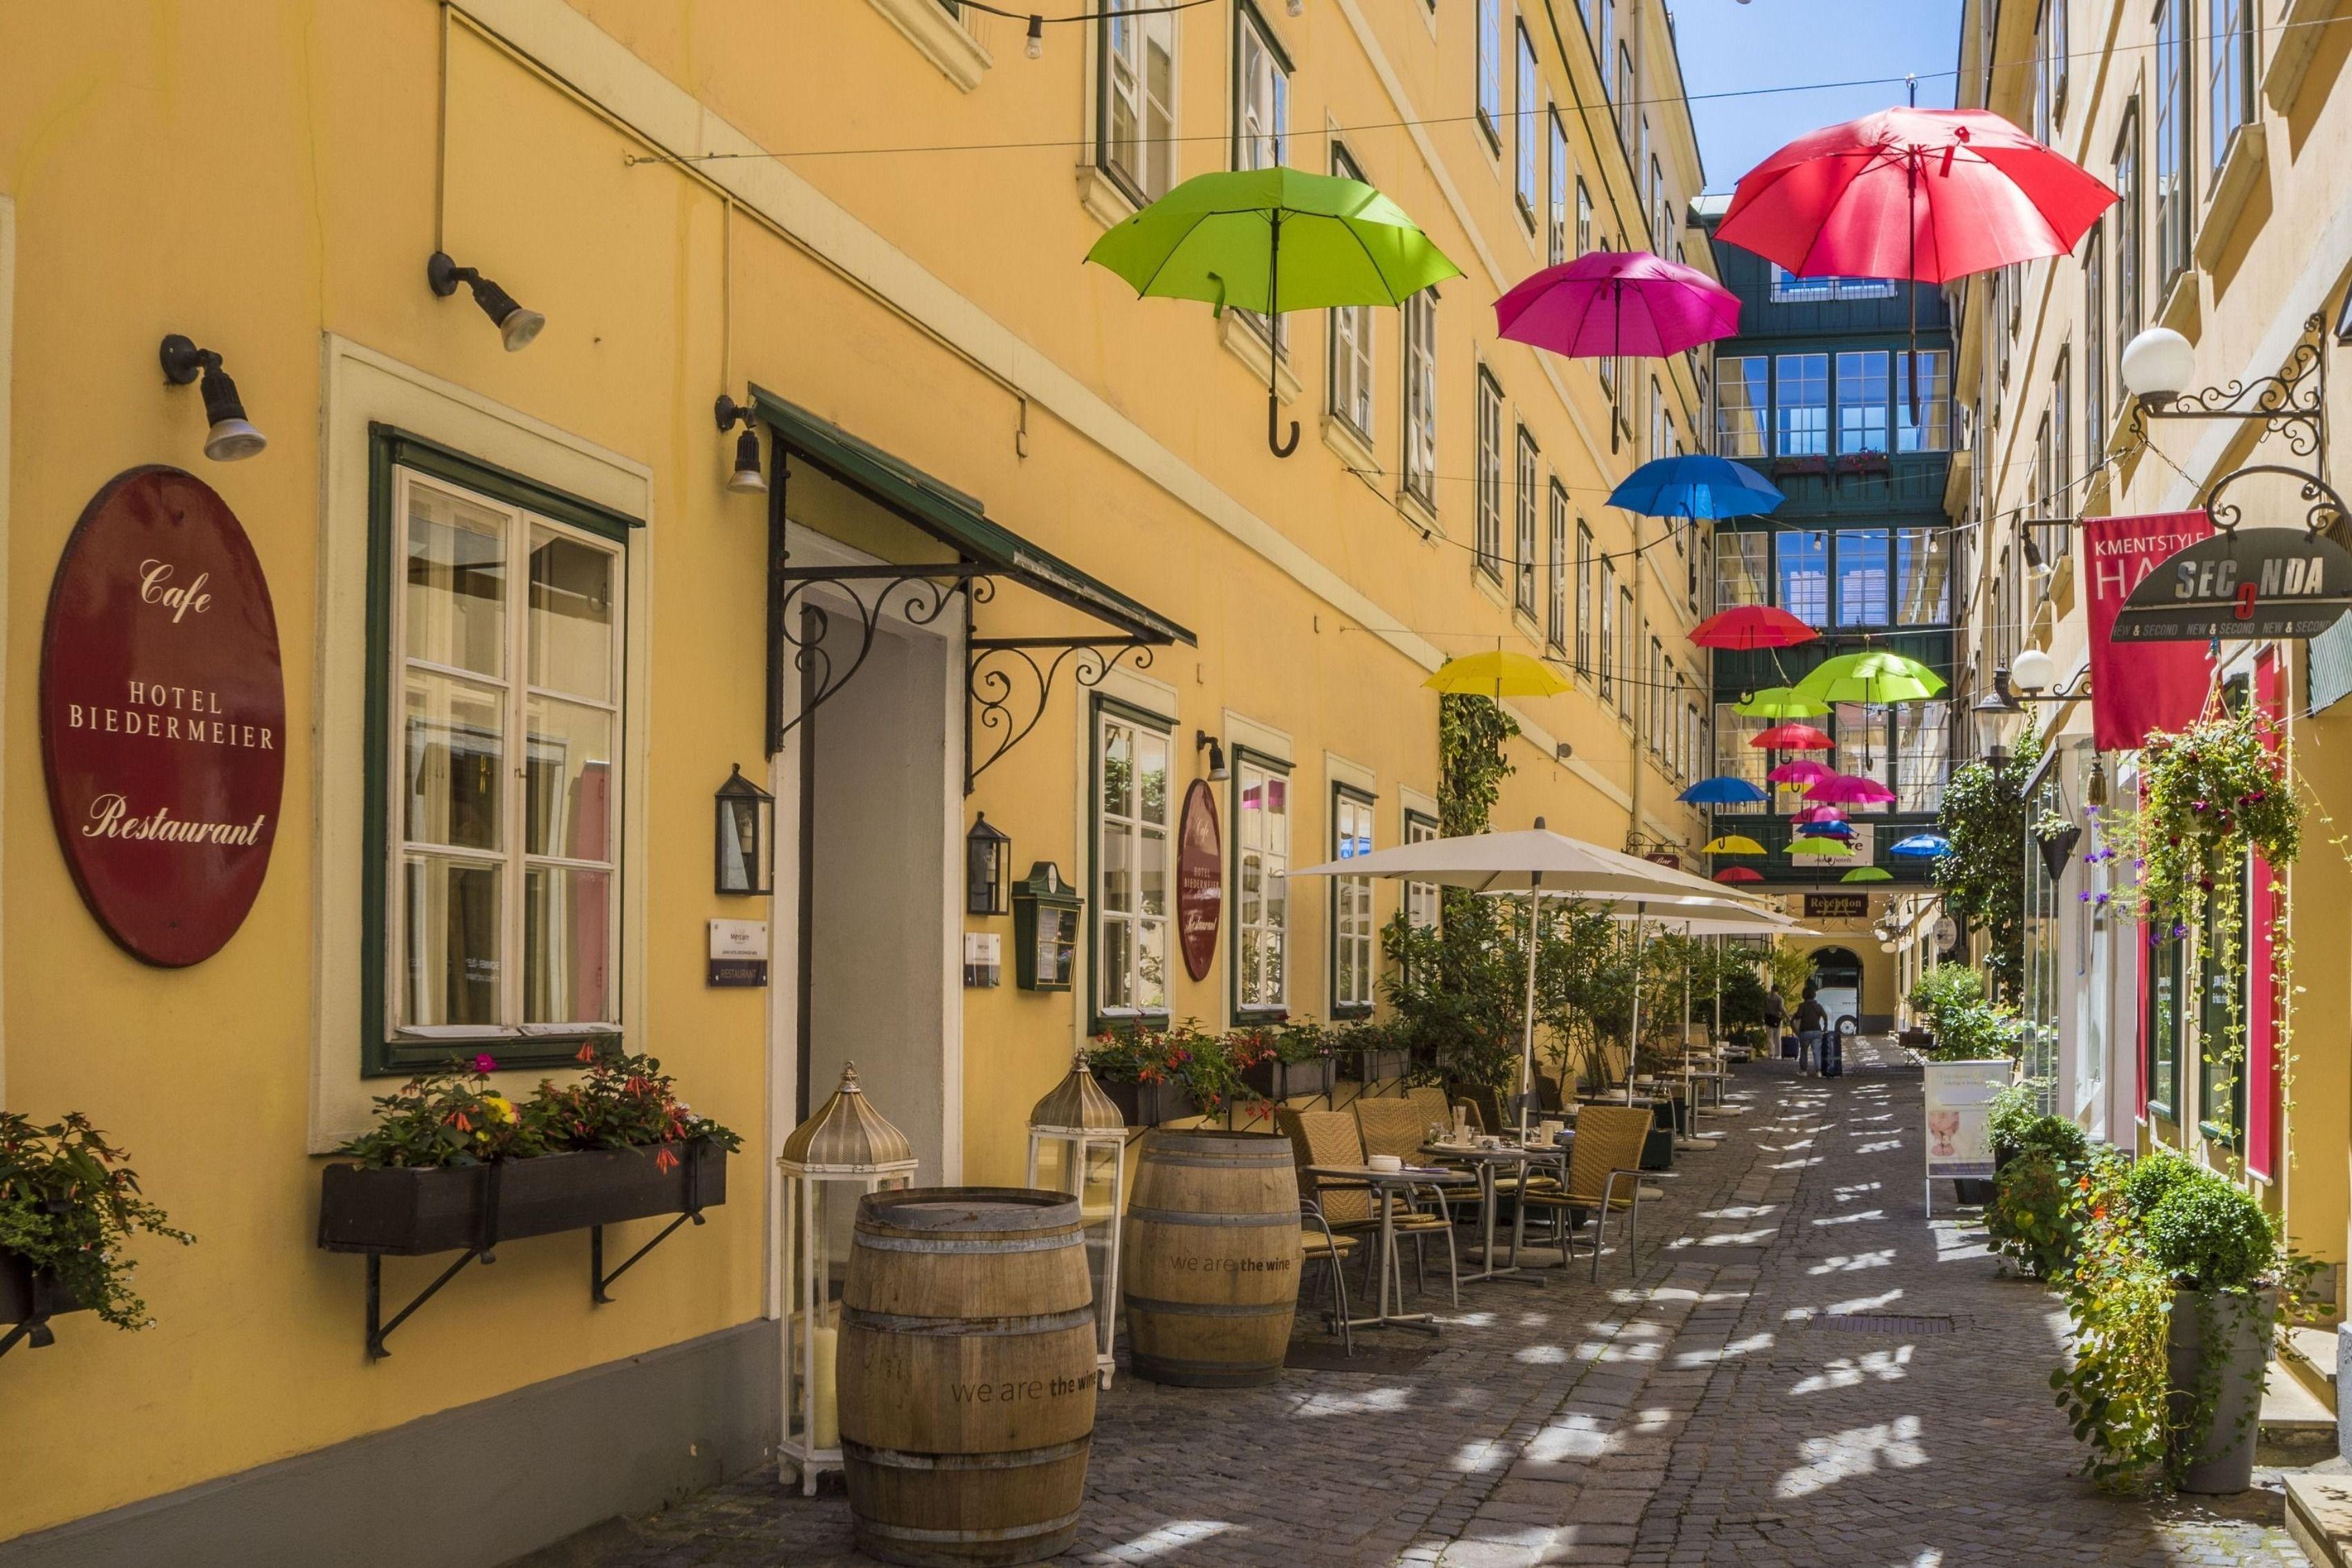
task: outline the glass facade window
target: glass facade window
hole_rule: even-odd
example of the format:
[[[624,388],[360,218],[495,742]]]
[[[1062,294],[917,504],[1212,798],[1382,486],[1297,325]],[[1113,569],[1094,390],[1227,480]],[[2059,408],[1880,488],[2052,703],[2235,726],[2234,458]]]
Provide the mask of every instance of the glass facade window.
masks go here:
[[[1523,21],[1516,28],[1515,175],[1514,193],[1523,220],[1532,233],[1537,222],[1538,184],[1538,139],[1543,133],[1537,105],[1538,76],[1534,48]]]
[[[1479,128],[1495,149],[1499,151],[1502,108],[1502,41],[1500,0],[1475,0],[1477,8],[1476,27],[1476,111]]]
[[[1798,277],[1775,263],[1770,266],[1770,300],[1775,303],[1805,303],[1891,298],[1895,292],[1895,283],[1893,279],[1826,277]]]
[[[1523,424],[1516,432],[1514,599],[1515,608],[1532,617],[1536,610],[1538,560],[1537,552],[1538,494],[1538,450],[1533,437]]]
[[[1893,808],[1902,812],[1934,812],[1940,809],[1950,764],[1951,705],[1944,700],[1895,705],[1895,767],[1893,785],[1899,796]]]
[[[2252,122],[2256,113],[2256,51],[2253,33],[2254,0],[2210,0],[2209,57],[2210,75],[2209,102],[2210,155],[2211,168],[2218,171],[2225,161],[2231,138],[2241,126]]]
[[[1836,356],[1837,450],[1842,454],[1888,452],[1889,392],[1887,351],[1884,350],[1843,351]]]
[[[1332,940],[1330,1009],[1334,1017],[1360,1017],[1372,1010],[1375,973],[1374,880],[1370,876],[1340,876],[1332,878]],[[1373,848],[1374,803],[1370,796],[1339,786],[1332,792],[1333,859],[1346,861],[1370,854]]]
[[[1769,455],[1768,437],[1770,416],[1769,360],[1763,356],[1718,356],[1715,367],[1715,452],[1718,456],[1762,459]]]
[[[1290,837],[1290,783],[1286,771],[1256,757],[1237,757],[1233,771],[1235,797],[1234,874],[1235,1011],[1282,1011],[1286,1002],[1288,920],[1286,872]]]
[[[1771,791],[1766,779],[1770,767],[1769,754],[1751,743],[1772,723],[1770,719],[1739,714],[1733,704],[1718,703],[1715,706],[1715,774],[1744,779],[1761,790]],[[1768,810],[1768,800],[1713,807],[1717,814],[1762,815]]]
[[[1883,784],[1892,784],[1893,760],[1889,724],[1893,705],[1842,703],[1832,706],[1837,771],[1849,775],[1873,779]],[[1845,808],[1850,814],[1885,811],[1886,806],[1883,803],[1873,805],[1852,805]]]
[[[1828,403],[1829,356],[1825,353],[1795,353],[1776,356],[1777,453],[1782,455],[1825,455],[1828,451]]]
[[[1824,531],[1789,529],[1774,533],[1779,606],[1816,629],[1830,625],[1828,536]]]
[[[1908,350],[1895,351],[1895,412],[1898,450],[1905,453],[1948,451],[1951,445],[1951,417],[1950,352],[1945,350],[1922,350],[1915,354]],[[1911,406],[1912,363],[1916,360],[1918,368],[1919,404],[1916,418]]]
[[[1841,628],[1885,626],[1890,622],[1889,561],[1889,530],[1883,528],[1839,529],[1834,536],[1836,578],[1836,622]]]
[[[1715,539],[1716,574],[1715,608],[1719,611],[1735,607],[1766,605],[1771,601],[1771,533],[1761,530],[1718,530]]]
[[[1949,531],[1940,528],[1905,528],[1893,530],[1894,561],[1894,598],[1892,623],[1906,627],[1945,625],[1950,622],[1951,549]]]
[[[1176,101],[1173,59],[1178,16],[1151,8],[1150,0],[1111,0],[1101,8],[1097,147],[1098,166],[1134,201],[1145,204],[1165,194],[1174,185]]]
[[[2190,0],[2158,0],[2152,70],[2155,99],[2155,211],[2158,290],[2168,290],[2175,277],[2189,266],[2192,207],[2189,172],[2190,121],[2189,96],[2189,74],[2185,23]]]
[[[1169,793],[1170,729],[1154,721],[1105,706],[1097,714],[1095,899],[1097,937],[1097,1011],[1105,1017],[1165,1016],[1169,1004],[1167,967],[1170,894],[1173,879]]]

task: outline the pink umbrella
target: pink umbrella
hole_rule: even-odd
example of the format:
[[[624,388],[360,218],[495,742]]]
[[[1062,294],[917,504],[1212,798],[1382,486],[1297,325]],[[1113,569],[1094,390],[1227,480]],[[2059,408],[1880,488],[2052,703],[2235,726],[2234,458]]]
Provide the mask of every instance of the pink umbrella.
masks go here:
[[[1781,765],[1767,774],[1767,781],[1777,784],[1813,784],[1840,777],[1833,769],[1820,762],[1808,758],[1799,758]]]
[[[1895,799],[1895,793],[1885,785],[1866,777],[1833,774],[1811,785],[1806,793],[1808,800],[1835,804],[1871,804],[1889,802]]]
[[[1500,336],[1570,357],[1606,358],[1620,356],[1664,357],[1738,332],[1739,299],[1700,270],[1641,251],[1596,251],[1532,274],[1495,301]]]
[[[1797,825],[1841,821],[1845,820],[1847,813],[1838,806],[1824,803],[1801,808],[1792,813],[1790,819],[1792,824]]]

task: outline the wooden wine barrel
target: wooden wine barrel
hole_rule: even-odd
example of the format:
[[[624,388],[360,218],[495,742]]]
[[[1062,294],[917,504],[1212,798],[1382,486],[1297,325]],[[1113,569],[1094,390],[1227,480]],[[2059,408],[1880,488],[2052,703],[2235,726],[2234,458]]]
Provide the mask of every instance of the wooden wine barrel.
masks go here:
[[[1155,1129],[1143,1138],[1123,1243],[1122,1284],[1133,1372],[1153,1382],[1195,1387],[1246,1387],[1275,1382],[1281,1372],[1296,1312],[1301,1262],[1300,1216],[1292,1145],[1279,1134]]]
[[[1095,1317],[1079,1203],[1066,1194],[1005,1188],[921,1188],[876,1192],[859,1200],[845,1286],[837,1359],[841,1444],[857,1547],[887,1562],[921,1565],[996,1565],[1034,1563],[1066,1551],[1076,1534],[1096,1407]]]

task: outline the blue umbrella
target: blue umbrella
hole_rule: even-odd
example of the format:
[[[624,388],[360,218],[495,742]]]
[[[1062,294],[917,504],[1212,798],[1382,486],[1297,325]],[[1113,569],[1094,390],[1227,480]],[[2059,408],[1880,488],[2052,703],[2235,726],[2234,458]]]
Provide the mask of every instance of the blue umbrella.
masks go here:
[[[1948,839],[1939,833],[1926,832],[1909,836],[1893,844],[1887,852],[1893,855],[1916,858],[1934,858],[1948,852],[1950,846]]]
[[[1677,799],[1684,803],[1712,805],[1727,805],[1760,802],[1768,799],[1765,791],[1745,779],[1731,776],[1719,776],[1698,781],[1681,792]]]
[[[1755,470],[1743,464],[1706,453],[1653,459],[1634,470],[1611,495],[1607,504],[1647,516],[1712,519],[1769,513],[1782,502],[1783,495]]]
[[[1851,825],[1845,822],[1833,821],[1801,824],[1797,831],[1801,837],[1825,837],[1844,840],[1852,838],[1853,831]]]

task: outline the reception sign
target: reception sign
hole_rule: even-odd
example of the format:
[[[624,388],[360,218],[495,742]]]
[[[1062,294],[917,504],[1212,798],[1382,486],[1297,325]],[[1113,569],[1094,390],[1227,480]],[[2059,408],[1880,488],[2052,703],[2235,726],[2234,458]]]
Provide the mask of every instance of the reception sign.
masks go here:
[[[1989,1179],[1994,1175],[1994,1158],[1989,1123],[1990,1101],[2009,1082],[2012,1069],[2006,1058],[1974,1061],[1927,1062],[1924,1067],[1925,1173],[1928,1182],[1928,1207],[1932,1211],[1932,1182],[1938,1178]]]
[[[1187,791],[1180,823],[1177,873],[1178,925],[1187,975],[1195,981],[1206,978],[1216,953],[1222,905],[1223,863],[1220,826],[1213,790],[1205,780],[1195,779]]]
[[[217,952],[242,924],[261,887],[274,841],[284,778],[285,706],[277,628],[265,575],[241,526],[222,497],[192,474],[153,465],[120,474],[91,498],[67,543],[54,579],[44,627],[39,701],[43,760],[53,821],[67,863],[88,906],[112,938],[139,959],[162,967],[193,966]]]

